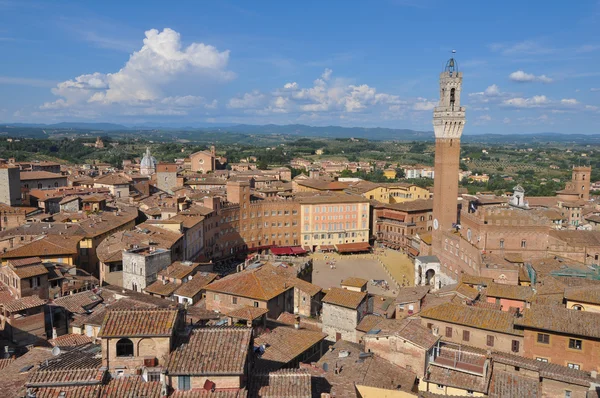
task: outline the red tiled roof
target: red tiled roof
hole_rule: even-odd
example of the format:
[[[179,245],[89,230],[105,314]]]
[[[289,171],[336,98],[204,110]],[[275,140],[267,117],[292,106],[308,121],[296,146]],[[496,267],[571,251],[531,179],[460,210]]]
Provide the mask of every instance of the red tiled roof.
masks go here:
[[[357,292],[335,287],[332,287],[328,292],[323,299],[323,303],[327,303],[353,309],[356,309],[363,301],[367,297],[367,293],[363,292]]]
[[[264,369],[277,369],[292,361],[317,344],[326,338],[327,334],[322,332],[304,329],[297,329],[287,326],[280,326],[268,333],[264,333],[255,339],[254,344],[257,347],[262,345],[266,346],[265,352],[261,355],[259,362],[257,360],[257,367]]]
[[[181,345],[170,353],[166,366],[170,375],[218,375],[222,374],[229,375],[243,375],[248,357],[252,333],[252,328],[223,327],[225,328],[206,328],[193,330],[187,342]]]
[[[237,296],[246,297],[263,301],[267,301],[275,297],[292,288],[292,284],[288,282],[288,279],[275,274],[268,275],[263,273],[258,277],[256,270],[244,271],[227,276],[206,286],[207,291],[219,292]]]
[[[265,374],[254,375],[251,380],[249,388],[250,397],[273,398],[279,398],[283,397],[290,398],[311,398],[312,394],[311,385],[311,374],[305,369],[283,369]]]
[[[110,337],[134,337],[157,336],[171,336],[178,316],[178,310],[174,309],[129,309],[127,310],[112,310],[107,313],[103,322],[99,336],[103,338]]]
[[[38,307],[46,304],[47,301],[36,296],[28,296],[18,299],[2,304],[2,305],[7,311],[12,313],[21,311],[32,308]]]
[[[269,310],[265,308],[261,308],[248,306],[243,306],[243,307],[233,310],[225,314],[227,316],[233,318],[252,321],[260,317],[269,312]]]
[[[153,382],[145,382],[141,376],[129,376],[127,377],[122,377],[110,380],[106,385],[102,387],[100,398],[130,398],[134,397],[155,398],[161,398],[164,396],[161,394],[162,386],[159,381]]]
[[[101,390],[101,385],[93,385],[91,386],[48,387],[31,389],[34,394],[36,398],[98,398]]]
[[[102,302],[103,300],[102,296],[92,291],[86,291],[78,293],[61,297],[54,300],[54,304],[62,307],[66,309],[70,312],[74,314],[83,314],[96,305]]]
[[[85,335],[70,333],[71,334],[66,334],[50,340],[48,341],[52,346],[63,347],[69,347],[78,346],[91,343],[94,339]]]
[[[25,258],[8,260],[8,264],[17,267],[42,263],[42,260],[38,257],[28,257],[30,258]]]

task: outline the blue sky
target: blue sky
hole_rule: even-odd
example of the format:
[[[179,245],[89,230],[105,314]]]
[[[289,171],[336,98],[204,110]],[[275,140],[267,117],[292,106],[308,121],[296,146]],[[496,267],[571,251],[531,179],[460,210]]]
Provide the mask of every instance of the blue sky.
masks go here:
[[[331,1],[65,1],[0,0],[0,122],[104,121],[122,123],[158,122],[171,123],[299,123],[315,125],[374,126],[431,130],[432,109],[438,97],[438,75],[454,48],[459,67],[464,74],[462,103],[467,107],[467,134],[543,132],[600,133],[600,1],[437,1],[433,0]]]

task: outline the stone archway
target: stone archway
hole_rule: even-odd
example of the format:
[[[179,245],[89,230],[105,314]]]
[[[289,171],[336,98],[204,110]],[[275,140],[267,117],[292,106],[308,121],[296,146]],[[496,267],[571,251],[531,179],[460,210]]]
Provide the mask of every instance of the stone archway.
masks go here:
[[[435,285],[435,270],[431,269],[428,269],[425,274],[425,285]]]

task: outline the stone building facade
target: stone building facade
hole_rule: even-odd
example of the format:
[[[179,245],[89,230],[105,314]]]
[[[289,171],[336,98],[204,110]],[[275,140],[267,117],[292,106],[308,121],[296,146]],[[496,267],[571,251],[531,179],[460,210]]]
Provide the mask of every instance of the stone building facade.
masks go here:
[[[0,202],[12,206],[17,206],[21,204],[21,193],[20,172],[19,167],[4,165],[0,167]]]
[[[171,256],[172,251],[153,247],[143,247],[128,250],[123,253],[123,269],[122,273],[123,283],[123,287],[137,291],[141,291],[157,279],[158,272],[166,268],[172,263]]]

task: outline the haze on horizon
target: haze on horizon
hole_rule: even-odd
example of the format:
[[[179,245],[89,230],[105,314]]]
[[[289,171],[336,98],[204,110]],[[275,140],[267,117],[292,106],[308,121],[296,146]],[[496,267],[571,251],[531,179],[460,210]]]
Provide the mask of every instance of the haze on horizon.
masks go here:
[[[251,4],[239,1],[205,2],[183,1],[168,9],[164,2],[125,3],[113,1],[91,4],[65,0],[50,3],[24,0],[0,0],[0,49],[4,57],[0,73],[0,121],[25,123],[92,122],[181,124],[190,123],[300,124],[404,128],[431,132],[431,113],[439,96],[438,76],[454,48],[459,68],[464,74],[462,103],[467,107],[466,134],[541,132],[578,133],[600,133],[600,73],[597,68],[600,60],[600,1],[585,1],[570,3],[512,0],[500,3],[461,2],[456,4],[433,0],[392,0],[372,2],[264,2]]]

